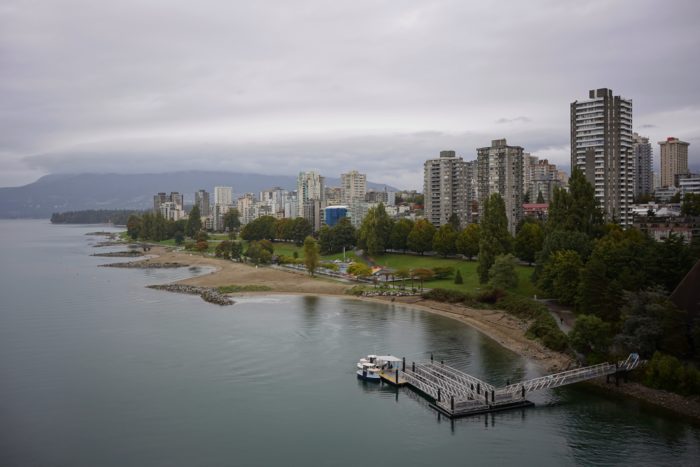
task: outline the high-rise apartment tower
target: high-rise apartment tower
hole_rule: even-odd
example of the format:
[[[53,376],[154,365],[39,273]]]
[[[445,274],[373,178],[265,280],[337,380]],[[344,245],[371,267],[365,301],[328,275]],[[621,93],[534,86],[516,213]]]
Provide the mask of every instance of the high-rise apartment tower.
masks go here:
[[[462,158],[455,155],[455,151],[441,151],[439,158],[427,160],[424,164],[424,192],[425,218],[435,226],[438,227],[447,223],[452,215],[456,214],[462,226],[465,226],[468,221],[468,215],[470,186],[466,171],[466,164]]]
[[[635,197],[646,195],[650,195],[653,191],[652,151],[652,147],[648,138],[633,132],[633,149],[635,168]]]
[[[602,88],[589,91],[589,99],[580,101],[574,101],[570,106],[571,134],[571,167],[580,169],[594,188],[596,198],[607,220],[618,222],[625,226],[632,223],[631,206],[634,200],[635,178],[635,169],[632,134],[632,101],[613,94],[613,90]]]
[[[661,176],[661,187],[667,187],[678,186],[678,175],[688,174],[688,151],[689,143],[681,141],[677,138],[673,137],[669,137],[666,141],[659,142],[660,148]]]
[[[504,199],[509,230],[514,236],[516,227],[523,216],[523,210],[522,206],[524,189],[523,176],[524,153],[522,146],[508,146],[506,139],[492,140],[491,146],[477,149],[479,208],[480,218],[483,214],[483,209],[486,201],[492,194],[497,193]]]

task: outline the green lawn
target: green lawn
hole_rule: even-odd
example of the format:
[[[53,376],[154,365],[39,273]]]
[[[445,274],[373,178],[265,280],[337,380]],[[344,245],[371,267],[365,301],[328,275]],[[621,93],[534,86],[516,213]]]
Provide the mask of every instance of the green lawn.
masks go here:
[[[477,268],[478,262],[436,257],[392,254],[373,257],[374,261],[379,265],[398,269],[403,268],[429,268],[450,266],[460,270],[464,284],[454,284],[454,278],[429,281],[425,283],[423,287],[434,288],[442,288],[467,292],[473,292],[483,287],[478,281]],[[530,278],[533,271],[533,267],[523,266],[517,266],[516,271],[519,278],[519,284],[515,292],[519,295],[531,297],[537,292]]]

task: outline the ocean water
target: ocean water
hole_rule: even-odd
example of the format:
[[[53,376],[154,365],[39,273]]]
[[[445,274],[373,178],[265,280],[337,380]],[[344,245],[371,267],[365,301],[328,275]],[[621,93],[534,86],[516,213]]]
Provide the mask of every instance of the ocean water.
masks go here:
[[[0,221],[0,466],[346,466],[369,463],[414,466],[438,463],[445,465],[698,465],[700,460],[700,428],[665,412],[580,385],[532,394],[536,407],[449,421],[439,415],[411,390],[360,382],[355,378],[355,362],[367,353],[390,353],[413,361],[434,356],[494,384],[542,374],[537,365],[510,352],[464,324],[409,308],[339,298],[271,295],[242,298],[229,308],[206,303],[197,297],[152,290],[144,287],[208,272],[200,269],[152,270],[101,268],[97,265],[124,259],[91,257],[91,253],[116,250],[92,246],[104,238],[84,235],[94,230],[114,230],[101,226],[55,226],[45,221]]]

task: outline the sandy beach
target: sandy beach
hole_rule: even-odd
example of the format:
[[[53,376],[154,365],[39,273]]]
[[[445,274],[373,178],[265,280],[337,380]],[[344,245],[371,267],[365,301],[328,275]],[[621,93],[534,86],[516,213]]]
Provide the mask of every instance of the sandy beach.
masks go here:
[[[549,350],[539,343],[524,336],[529,324],[502,311],[473,309],[462,306],[426,300],[418,296],[404,297],[355,297],[344,293],[354,285],[320,277],[312,278],[306,273],[269,267],[258,267],[185,252],[181,252],[155,245],[149,253],[152,257],[143,261],[153,263],[181,263],[193,266],[205,266],[215,268],[213,272],[200,276],[183,280],[177,283],[202,287],[217,287],[231,285],[261,285],[269,287],[270,291],[253,293],[258,294],[293,294],[336,295],[345,298],[385,302],[419,309],[451,318],[471,326],[493,339],[501,345],[520,355],[536,361],[547,371],[555,371],[567,368],[573,364],[571,357]]]

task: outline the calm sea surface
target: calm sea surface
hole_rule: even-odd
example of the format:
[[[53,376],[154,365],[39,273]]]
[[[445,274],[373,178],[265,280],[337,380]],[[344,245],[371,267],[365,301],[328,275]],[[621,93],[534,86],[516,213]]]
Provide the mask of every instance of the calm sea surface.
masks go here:
[[[430,353],[466,371],[494,383],[539,375],[538,367],[510,352],[463,324],[407,308],[328,297],[277,296],[246,298],[229,308],[208,304],[196,297],[151,290],[144,287],[207,272],[202,270],[122,270],[96,266],[120,259],[92,257],[91,253],[115,249],[92,247],[103,238],[84,235],[94,230],[115,230],[99,226],[53,226],[46,221],[0,221],[0,466],[316,466],[378,464],[414,466],[435,464],[450,465],[698,465],[700,461],[700,429],[671,415],[581,387],[564,388],[535,395],[536,407],[451,421],[441,418],[412,392],[359,382],[355,379],[355,362],[367,353],[389,353],[412,360],[426,358]]]

